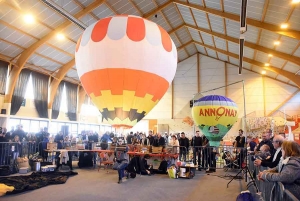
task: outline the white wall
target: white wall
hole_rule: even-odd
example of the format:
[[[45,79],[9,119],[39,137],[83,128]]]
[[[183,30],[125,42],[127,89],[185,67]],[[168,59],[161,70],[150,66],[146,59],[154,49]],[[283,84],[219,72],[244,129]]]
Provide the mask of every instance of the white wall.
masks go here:
[[[183,118],[191,115],[191,110],[189,106],[189,102],[197,91],[197,57],[196,55],[178,64],[177,71],[174,80],[174,92],[173,119],[172,116],[172,85],[168,90],[159,103],[149,113],[140,124],[133,128],[133,130],[141,131],[142,130],[148,131],[148,128],[145,126],[148,119],[158,119],[158,124],[168,124],[171,133],[184,131],[192,137],[194,128],[182,122]],[[227,63],[227,84],[244,80],[245,86],[246,112],[248,117],[262,117],[264,114],[264,105],[263,86],[265,86],[265,102],[266,100],[265,111],[267,114],[276,108],[296,91],[298,88],[274,80],[267,77],[263,77],[259,74],[248,71],[244,68],[242,75],[238,75],[238,68]],[[217,90],[210,91],[202,94],[202,96],[212,94],[225,95],[237,103],[239,108],[239,117],[244,116],[244,100],[243,96],[242,83],[232,85],[225,88],[225,63],[205,56],[201,55],[200,60],[200,92],[214,89],[220,87],[224,87]],[[299,93],[279,109],[291,116],[300,114],[300,93]],[[38,117],[37,113],[35,110],[33,102],[27,100],[25,107],[22,107],[16,116]],[[86,116],[84,122],[87,123],[101,123],[101,117],[92,117]],[[238,129],[242,127],[240,119],[230,132],[226,138],[229,139],[231,135],[236,135]],[[64,121],[68,121],[67,115],[60,113],[58,120]],[[0,107],[1,109],[5,98],[0,95]]]
[[[298,89],[297,88],[277,81],[267,77],[262,78],[262,75],[248,71],[244,69],[242,75],[238,75],[238,67],[228,64],[227,65],[227,84],[238,82],[237,84],[227,86],[227,93],[226,95],[225,80],[225,63],[205,56],[200,56],[200,93],[209,90],[209,92],[201,93],[202,96],[212,94],[221,95],[225,95],[237,103],[239,110],[239,118],[244,117],[244,108],[243,85],[240,81],[244,81],[245,88],[246,112],[247,116],[252,117],[260,117],[264,115],[264,105],[263,86],[265,86],[265,113],[268,114],[276,108]],[[182,120],[187,116],[191,116],[191,110],[189,106],[189,102],[197,91],[197,57],[196,55],[178,64],[177,71],[174,80],[174,115],[173,119],[165,118],[159,118],[161,116],[171,116],[171,111],[167,111],[159,110],[155,107],[151,114],[154,117],[158,118],[158,125],[159,124],[169,124],[170,132],[185,132],[192,137],[194,128],[183,123]],[[289,101],[282,107],[279,110],[285,111],[289,115],[293,115],[300,114],[300,92],[296,96]],[[237,130],[242,127],[241,119],[239,119],[235,126],[231,130],[225,138],[228,139],[237,134]],[[159,103],[159,108],[169,108],[171,104],[171,98],[167,98],[169,102]],[[169,90],[166,96],[173,97]],[[222,86],[223,88],[211,90]]]

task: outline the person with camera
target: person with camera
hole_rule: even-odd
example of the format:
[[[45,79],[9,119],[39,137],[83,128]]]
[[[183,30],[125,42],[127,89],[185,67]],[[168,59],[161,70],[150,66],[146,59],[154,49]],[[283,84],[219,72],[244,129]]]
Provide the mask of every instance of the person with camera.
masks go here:
[[[272,145],[273,143],[274,148],[276,151],[272,154],[271,152],[271,157],[272,158],[263,160],[261,159],[255,159],[254,164],[256,166],[261,166],[266,167],[273,168],[277,166],[282,156],[282,147],[281,147],[284,140],[284,138],[280,135],[276,135],[273,139]]]

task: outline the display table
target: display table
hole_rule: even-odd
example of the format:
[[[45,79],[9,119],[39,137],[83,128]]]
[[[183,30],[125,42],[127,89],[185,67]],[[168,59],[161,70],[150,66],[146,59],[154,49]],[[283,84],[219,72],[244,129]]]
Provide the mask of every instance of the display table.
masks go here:
[[[155,157],[168,158],[166,157],[174,158],[178,158],[178,154],[162,153],[151,153],[135,152],[129,152],[131,151],[127,152],[129,154],[127,155],[134,156],[143,156],[147,154],[151,157]]]

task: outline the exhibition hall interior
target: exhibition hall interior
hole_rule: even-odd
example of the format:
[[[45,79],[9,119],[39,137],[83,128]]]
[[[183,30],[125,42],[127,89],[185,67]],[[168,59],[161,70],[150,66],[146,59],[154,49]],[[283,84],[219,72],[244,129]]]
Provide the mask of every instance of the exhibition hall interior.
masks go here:
[[[0,199],[4,201],[61,200],[79,201],[142,200],[177,201],[201,200],[214,201],[251,200],[300,201],[300,0],[0,0]]]

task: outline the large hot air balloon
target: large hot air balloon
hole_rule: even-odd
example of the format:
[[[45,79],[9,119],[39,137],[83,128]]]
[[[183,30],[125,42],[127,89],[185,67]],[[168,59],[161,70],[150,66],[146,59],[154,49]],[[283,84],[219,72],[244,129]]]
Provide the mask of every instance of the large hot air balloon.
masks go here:
[[[146,19],[139,17],[130,15],[126,16],[121,15],[102,19],[88,27],[77,42],[75,56],[77,71],[82,84],[86,92],[108,122],[115,127],[121,127],[130,128],[143,118],[158,102],[168,89],[175,75],[177,64],[177,52],[176,47],[168,33],[158,25]]]
[[[231,128],[236,121],[238,116],[238,109],[236,103],[230,99],[226,97],[218,95],[209,95],[201,98],[197,100],[195,100],[194,105],[192,109],[192,113],[195,123],[200,129],[210,142],[210,146],[220,146],[220,141],[226,134]]]

